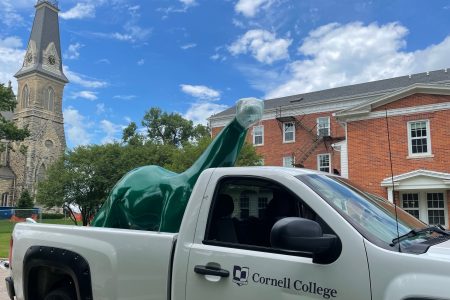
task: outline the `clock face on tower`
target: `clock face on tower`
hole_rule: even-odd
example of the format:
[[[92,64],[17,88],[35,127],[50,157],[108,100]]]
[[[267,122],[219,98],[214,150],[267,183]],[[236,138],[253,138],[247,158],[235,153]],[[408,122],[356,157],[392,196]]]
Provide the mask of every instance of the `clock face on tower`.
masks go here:
[[[50,55],[48,58],[48,63],[53,66],[54,64],[55,66],[56,60],[56,59],[54,55]]]
[[[51,55],[48,57],[48,61],[49,65],[53,66],[56,62],[56,60],[55,56]]]

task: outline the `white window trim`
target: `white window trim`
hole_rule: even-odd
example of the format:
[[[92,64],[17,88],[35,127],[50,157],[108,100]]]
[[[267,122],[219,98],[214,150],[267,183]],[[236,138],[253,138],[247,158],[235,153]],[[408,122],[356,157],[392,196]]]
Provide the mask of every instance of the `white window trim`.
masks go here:
[[[256,125],[258,126],[253,126],[253,132],[252,130],[253,140],[253,145],[256,146],[263,146],[264,144],[264,125]],[[262,130],[261,129],[262,135],[261,133],[262,137],[262,143],[258,144],[255,143],[255,139],[256,135],[255,134],[255,129],[257,128],[261,128]]]
[[[331,128],[330,117],[328,116],[326,117],[318,117],[316,120],[317,133],[318,137],[320,135],[319,120],[320,119],[325,119],[325,118],[327,119],[328,127],[326,127],[328,130],[328,136],[332,135],[331,134]]]
[[[422,221],[428,224],[428,210],[427,197],[427,193],[443,193],[444,206],[443,211],[444,209],[444,214],[445,224],[441,224],[447,227],[449,226],[448,219],[447,194],[446,196],[446,190],[430,190],[422,191],[424,190],[416,191],[418,190],[412,191],[402,191],[399,198],[400,200],[400,207],[404,208],[403,207],[402,195],[405,194],[417,193],[418,194],[419,204],[419,216]]]
[[[295,156],[291,155],[287,155],[289,156],[283,156],[282,161],[282,166],[285,167],[294,167],[295,163]],[[290,166],[286,166],[285,163],[285,158],[292,158],[292,165]]]
[[[331,175],[332,171],[332,164],[331,157],[330,153],[324,153],[322,154],[318,154],[317,157],[317,170],[321,171],[320,170],[320,157],[323,156],[327,155],[329,158],[329,172]]]
[[[293,122],[283,122],[283,143],[294,143],[296,138],[296,132],[295,123]],[[292,124],[293,132],[293,139],[291,140],[286,141],[286,133],[285,128],[286,130],[286,124]]]
[[[424,120],[420,120],[408,121],[407,126],[408,147],[408,157],[406,158],[413,158],[428,157],[432,157],[431,138],[430,123],[428,119]],[[415,123],[418,122],[425,122],[426,124],[427,136],[427,152],[425,153],[412,153],[412,146],[411,127],[411,123]]]

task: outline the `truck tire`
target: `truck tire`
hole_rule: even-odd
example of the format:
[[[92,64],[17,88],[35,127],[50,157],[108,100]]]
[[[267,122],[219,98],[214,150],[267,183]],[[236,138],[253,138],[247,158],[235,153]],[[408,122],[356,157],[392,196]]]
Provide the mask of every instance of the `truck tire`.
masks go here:
[[[73,292],[73,290],[67,287],[62,287],[54,290],[45,296],[44,300],[77,300]]]

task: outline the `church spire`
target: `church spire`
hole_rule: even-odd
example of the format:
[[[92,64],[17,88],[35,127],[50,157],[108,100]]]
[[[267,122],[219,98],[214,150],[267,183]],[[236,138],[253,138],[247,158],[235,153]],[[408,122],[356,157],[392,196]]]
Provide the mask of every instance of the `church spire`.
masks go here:
[[[36,12],[30,37],[22,68],[14,75],[18,79],[33,72],[41,73],[63,82],[68,83],[68,78],[64,75],[62,67],[62,60],[60,40],[58,14],[59,10],[57,1],[43,0],[38,0],[35,6]]]

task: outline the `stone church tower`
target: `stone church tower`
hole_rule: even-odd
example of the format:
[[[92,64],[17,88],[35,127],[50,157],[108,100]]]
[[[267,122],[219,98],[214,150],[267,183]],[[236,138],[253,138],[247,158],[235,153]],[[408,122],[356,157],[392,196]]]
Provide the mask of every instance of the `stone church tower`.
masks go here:
[[[28,189],[33,195],[36,191],[37,181],[42,180],[49,165],[59,158],[63,153],[66,147],[62,109],[62,101],[64,86],[69,82],[63,72],[60,40],[57,1],[37,0],[36,11],[30,38],[22,67],[15,75],[18,81],[17,105],[12,118],[19,128],[28,127],[31,134],[26,140],[20,143],[16,142],[13,146],[14,152],[11,152],[9,164],[15,176],[15,187],[13,192],[16,199],[24,189]]]

